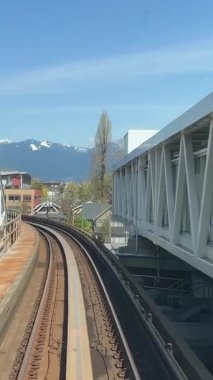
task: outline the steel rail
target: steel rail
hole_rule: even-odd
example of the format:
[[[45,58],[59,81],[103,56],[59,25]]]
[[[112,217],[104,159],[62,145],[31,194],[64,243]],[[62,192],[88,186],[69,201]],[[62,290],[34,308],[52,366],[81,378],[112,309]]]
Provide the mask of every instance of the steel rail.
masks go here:
[[[92,267],[101,288],[103,292],[111,313],[117,330],[121,341],[123,346],[124,351],[130,366],[129,370],[132,374],[131,380],[141,380],[141,377],[138,371],[133,357],[127,341],[124,333],[118,318],[115,310],[111,301],[108,293],[106,288],[96,267],[94,262],[90,256],[88,252],[78,240],[62,229],[57,228],[58,231],[68,236],[70,240],[71,239],[74,240],[77,245],[81,248],[89,261]],[[38,226],[38,224],[36,223],[30,223],[36,226]],[[45,225],[41,225],[43,226],[41,227],[45,229]]]
[[[33,347],[35,343],[35,339],[42,313],[46,299],[48,293],[48,289],[50,284],[52,270],[53,266],[52,253],[52,249],[48,234],[40,230],[40,234],[41,232],[45,237],[48,243],[49,253],[49,263],[47,276],[45,285],[40,303],[37,313],[37,314],[28,343],[24,358],[18,375],[17,380],[23,380],[26,373],[27,367],[28,369],[29,360]]]
[[[73,261],[71,260],[72,256],[67,253],[70,251],[70,247],[64,238],[60,235],[61,231],[51,226],[50,227],[42,224],[36,223],[31,222],[30,224],[37,228],[41,228],[49,233],[54,236],[61,246],[63,250],[67,268],[68,274],[68,292],[71,290],[73,291],[72,296],[72,305],[69,301],[71,298],[68,294],[68,311],[72,309],[68,318],[72,319],[72,325],[70,326],[68,321],[67,342],[66,374],[66,380],[93,380],[92,372],[91,357],[89,347],[89,340],[86,344],[86,337],[82,340],[78,336],[74,337],[73,333],[78,333],[81,329],[85,330],[84,332],[86,336],[87,326],[86,328],[86,319],[84,322],[85,314],[81,315],[82,311],[81,307],[79,307],[79,297],[82,296],[82,303],[83,301],[83,295],[81,294],[81,290],[78,285],[78,282],[80,282],[79,276],[77,270],[77,263],[76,266],[76,271],[74,267],[75,260],[73,255]],[[70,289],[69,282],[69,272],[73,271],[70,276],[74,285],[72,289]],[[75,373],[75,377],[73,377],[73,373]]]

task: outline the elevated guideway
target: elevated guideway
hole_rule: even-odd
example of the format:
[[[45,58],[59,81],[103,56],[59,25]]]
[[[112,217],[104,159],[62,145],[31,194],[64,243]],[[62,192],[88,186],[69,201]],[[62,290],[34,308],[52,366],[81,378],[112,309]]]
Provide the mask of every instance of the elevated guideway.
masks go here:
[[[213,178],[212,170],[213,160],[213,92],[197,104],[126,156],[114,167],[113,176],[113,213],[115,217],[133,226],[135,234],[149,239],[154,243],[209,276],[213,278]]]

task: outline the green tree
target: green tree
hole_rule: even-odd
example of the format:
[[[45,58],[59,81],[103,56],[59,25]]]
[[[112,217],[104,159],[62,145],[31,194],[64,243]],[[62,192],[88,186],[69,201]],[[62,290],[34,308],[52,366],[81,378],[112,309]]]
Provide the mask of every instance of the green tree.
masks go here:
[[[43,186],[43,184],[38,180],[34,180],[36,181],[32,181],[31,186],[32,189],[38,190],[42,190]]]
[[[111,123],[106,112],[103,112],[100,119],[97,130],[95,138],[95,145],[94,154],[92,162],[92,183],[96,199],[103,202],[107,200],[108,194],[107,182],[106,176],[107,166],[106,166],[109,143],[111,142]]]
[[[38,180],[31,182],[31,189],[40,190],[41,190],[42,196],[42,200],[44,201],[48,199],[48,188],[42,184],[39,180]]]
[[[64,190],[64,196],[65,198],[69,198],[69,200],[70,200],[72,204],[78,199],[78,185],[74,182],[68,182]]]
[[[73,217],[73,210],[74,208],[77,204],[79,199],[78,198],[78,186],[76,183],[72,182],[68,183],[67,183],[62,194],[60,196],[59,203],[67,219],[67,223],[68,222],[72,223]]]
[[[92,226],[92,222],[86,219],[82,218],[82,215],[79,215],[75,217],[75,221],[74,225],[79,228],[82,229],[87,232],[91,234],[92,234],[93,229]]]
[[[81,202],[85,202],[91,200],[92,198],[92,189],[91,182],[83,182],[78,185],[78,197]]]

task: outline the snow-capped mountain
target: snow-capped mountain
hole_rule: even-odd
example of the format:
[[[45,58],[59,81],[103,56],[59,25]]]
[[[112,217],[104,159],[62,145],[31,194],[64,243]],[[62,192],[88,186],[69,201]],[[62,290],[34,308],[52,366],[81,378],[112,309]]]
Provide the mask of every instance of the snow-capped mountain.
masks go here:
[[[39,142],[35,140],[26,140],[31,142],[29,145],[33,151],[37,150],[41,150],[43,147],[47,148],[51,148],[54,144],[54,147],[59,145],[65,148],[71,148],[77,151],[83,152],[87,152],[89,149],[90,148],[77,147],[64,144],[61,144],[53,143],[50,141],[45,141]],[[0,142],[1,144],[1,139]]]
[[[0,139],[0,144],[6,144],[11,142],[12,141],[6,138],[4,139]]]
[[[37,145],[33,143],[30,144],[30,146],[33,151],[38,150],[40,150],[42,147],[51,148],[52,144],[52,142],[44,141],[43,141],[38,144]]]
[[[91,153],[91,149],[69,146],[48,141],[27,140],[19,142],[11,142],[5,138],[0,141],[0,170],[16,170],[29,172],[33,177],[37,177],[44,181],[57,180],[65,181],[68,180],[80,181],[88,179],[89,174]]]
[[[87,180],[89,177],[91,164],[91,156],[94,149],[66,145],[55,143],[48,141],[27,140],[19,142],[11,142],[6,139],[0,141],[0,170],[16,170],[29,172],[34,177],[40,178],[40,180],[45,181],[57,180],[58,181],[79,181]],[[112,144],[112,151],[116,150],[116,145]],[[110,152],[110,166],[112,162],[112,155]]]

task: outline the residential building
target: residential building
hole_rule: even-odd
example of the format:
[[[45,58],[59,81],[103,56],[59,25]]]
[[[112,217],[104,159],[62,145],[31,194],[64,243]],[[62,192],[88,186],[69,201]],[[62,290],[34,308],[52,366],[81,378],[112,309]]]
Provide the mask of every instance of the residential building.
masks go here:
[[[2,183],[4,188],[17,189],[29,189],[31,185],[31,176],[30,174],[26,172],[12,171],[2,171],[1,174]]]
[[[42,182],[42,183],[48,190],[48,199],[52,201],[57,201],[57,200],[65,185],[63,182],[54,181],[50,181],[48,182]]]
[[[128,245],[128,240],[130,233],[129,228],[123,223],[113,218],[112,217],[111,205],[104,203],[96,203],[89,201],[82,204],[79,204],[73,208],[74,215],[74,219],[80,218],[85,219],[91,222],[94,237],[99,239],[103,233],[105,235],[106,241],[108,248],[113,250],[117,250],[121,247]]]
[[[94,237],[98,239],[103,237],[103,233],[105,236],[105,240],[110,241],[110,233],[111,209],[111,205],[103,203],[96,203],[89,201],[77,206],[73,209],[74,217],[77,216],[82,218],[82,221],[86,220],[90,221],[92,226],[92,230]]]
[[[41,203],[42,198],[42,194],[41,190],[35,189],[13,188],[7,189],[9,188],[5,188],[4,191],[6,204],[6,208],[9,209],[14,209],[19,210],[24,214],[31,214],[36,206]]]

